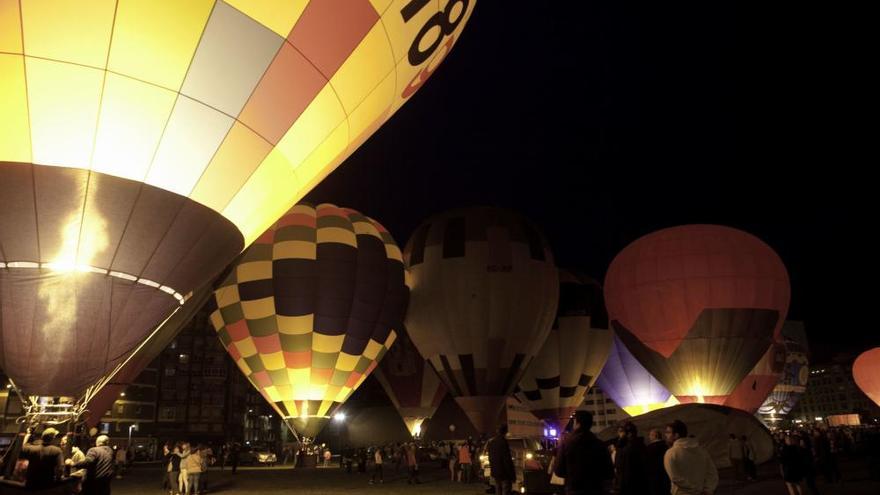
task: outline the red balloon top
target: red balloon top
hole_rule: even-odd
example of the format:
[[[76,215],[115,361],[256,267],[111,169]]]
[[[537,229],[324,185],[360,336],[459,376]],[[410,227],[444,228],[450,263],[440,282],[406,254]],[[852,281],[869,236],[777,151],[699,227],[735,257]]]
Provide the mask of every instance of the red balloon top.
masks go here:
[[[687,225],[660,230],[637,239],[618,254],[612,262],[605,280],[605,295],[609,316],[633,332],[644,344],[668,358],[686,336],[703,310],[713,308],[749,308],[778,310],[779,318],[774,334],[778,337],[788,309],[790,298],[789,278],[785,266],[774,250],[755,236],[733,228],[713,225]]]
[[[860,389],[875,403],[880,407],[880,347],[876,347],[861,354],[854,362],[852,371],[854,380]]]

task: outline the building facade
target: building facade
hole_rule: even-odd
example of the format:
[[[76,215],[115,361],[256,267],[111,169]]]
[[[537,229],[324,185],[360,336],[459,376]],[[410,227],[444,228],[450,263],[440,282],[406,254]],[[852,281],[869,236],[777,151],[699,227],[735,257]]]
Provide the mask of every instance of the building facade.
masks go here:
[[[592,432],[599,432],[610,426],[616,425],[630,416],[601,391],[601,387],[593,386],[588,391],[581,409],[591,412],[593,416],[593,423]]]
[[[875,424],[880,417],[880,408],[869,399],[856,385],[852,376],[852,359],[848,357],[837,358],[832,363],[811,365],[810,376],[804,395],[790,414],[790,419],[796,422],[805,423],[829,423],[828,417],[854,414],[859,416],[862,424],[868,423]]]

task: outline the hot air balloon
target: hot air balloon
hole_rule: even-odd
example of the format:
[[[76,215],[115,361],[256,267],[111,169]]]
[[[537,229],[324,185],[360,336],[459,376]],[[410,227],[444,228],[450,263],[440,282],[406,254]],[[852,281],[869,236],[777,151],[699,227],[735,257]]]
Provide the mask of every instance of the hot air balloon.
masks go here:
[[[782,336],[785,348],[785,364],[782,376],[758,411],[765,420],[771,421],[781,419],[780,417],[788,415],[805,392],[809,376],[809,351],[804,327],[802,322],[786,321],[782,329]]]
[[[407,332],[402,330],[398,333],[398,337],[375,371],[375,376],[383,388],[405,423],[408,431],[414,438],[422,434],[422,423],[433,416],[446,394],[446,389],[429,363],[420,355],[408,336]]]
[[[450,50],[474,9],[475,1],[324,0],[279,3],[242,0],[93,0],[0,0],[0,216],[0,294],[3,314],[0,365],[26,394],[76,396],[108,376],[189,293],[210,279],[362,143],[420,87]]]
[[[631,416],[635,416],[678,403],[674,396],[635,359],[618,337],[614,336],[612,345],[607,360],[595,384],[616,404]]]
[[[585,394],[593,384],[605,364],[612,344],[613,334],[609,328],[601,286],[593,280],[579,277],[560,269],[559,303],[556,317],[550,333],[540,351],[528,367],[520,382],[515,396],[533,415],[542,420],[550,427],[562,431],[576,408],[583,402]]]
[[[880,346],[864,352],[854,361],[852,374],[855,382],[862,391],[876,404],[880,407]]]
[[[302,204],[295,206],[246,250],[230,274],[216,290],[210,318],[221,341],[240,369],[294,431],[310,440],[317,435],[335,411],[370,374],[395,340],[397,329],[401,328],[408,295],[400,250],[388,232],[377,222],[355,211],[326,204],[315,207]]]
[[[405,262],[411,276],[411,297],[406,326],[414,345],[436,370],[450,393],[468,416],[478,431],[488,433],[494,430],[505,402],[548,335],[555,315],[558,296],[558,276],[547,241],[532,224],[513,212],[492,207],[477,207],[449,211],[428,219],[415,232],[405,248]]]
[[[746,376],[726,399],[723,405],[745,411],[753,414],[757,412],[760,407],[768,397],[782,376],[785,367],[786,357],[785,345],[780,342],[773,342],[755,366]]]
[[[705,402],[722,404],[778,338],[780,329],[788,308],[790,294],[788,276],[784,265],[775,252],[758,238],[733,228],[711,225],[690,225],[660,230],[637,240],[625,248],[613,261],[606,276],[605,293],[609,314],[616,332],[629,351],[682,402]]]

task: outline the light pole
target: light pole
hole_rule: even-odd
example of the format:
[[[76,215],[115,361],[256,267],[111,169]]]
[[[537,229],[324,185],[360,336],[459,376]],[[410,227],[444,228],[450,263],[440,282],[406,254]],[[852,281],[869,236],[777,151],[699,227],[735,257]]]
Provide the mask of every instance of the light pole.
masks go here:
[[[127,449],[131,449],[132,432],[137,430],[137,424],[133,424],[129,426],[128,431],[128,438]]]
[[[342,442],[342,435],[341,431],[346,418],[345,412],[339,412],[334,415],[333,419],[336,424],[336,433],[337,446],[334,448],[337,448],[340,455],[340,468],[342,468],[343,451]]]

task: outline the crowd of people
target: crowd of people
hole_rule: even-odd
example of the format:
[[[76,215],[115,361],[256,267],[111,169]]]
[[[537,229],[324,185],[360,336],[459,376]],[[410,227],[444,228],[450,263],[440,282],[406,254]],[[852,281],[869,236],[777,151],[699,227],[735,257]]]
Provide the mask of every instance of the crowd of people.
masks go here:
[[[588,411],[576,411],[572,430],[563,441],[551,467],[553,474],[564,480],[565,494],[599,495],[612,491],[621,495],[698,494],[713,494],[718,484],[718,471],[708,452],[700,445],[696,438],[690,437],[686,425],[678,420],[666,426],[665,431],[651,430],[648,435],[648,443],[641,437],[635,424],[627,421],[619,427],[617,440],[607,445],[600,440],[591,432],[592,416]]]
[[[386,465],[389,469],[393,466],[395,472],[400,472],[401,468],[405,468],[408,474],[407,483],[412,484],[420,484],[419,471],[420,455],[420,446],[415,442],[407,442],[361,448],[344,448],[341,457],[341,466],[346,473],[358,472],[365,473],[370,469],[371,475],[369,484],[384,483],[384,476]]]
[[[208,484],[208,467],[215,463],[216,459],[212,448],[204,444],[192,445],[188,442],[178,442],[173,444],[166,444],[163,448],[163,455],[166,479],[164,485],[170,495],[201,495],[206,493]],[[237,467],[237,462],[233,462],[233,472]],[[220,455],[224,460],[226,455]]]
[[[12,468],[4,483],[23,486],[26,490],[37,490],[46,489],[61,484],[68,484],[72,491],[88,495],[109,495],[111,482],[119,471],[116,452],[109,444],[109,437],[102,435],[97,436],[88,448],[79,443],[83,440],[73,435],[62,435],[55,428],[47,427],[37,434],[29,428],[21,439],[21,443],[7,451],[5,460]],[[128,462],[123,449],[123,462]]]
[[[876,481],[880,481],[880,432],[870,428],[858,428],[841,427],[839,428],[804,428],[775,432],[774,437],[776,456],[779,461],[782,476],[790,495],[819,494],[816,482],[818,476],[822,476],[827,484],[832,484],[843,482],[839,461],[841,457],[864,456],[868,462],[869,477]]]
[[[662,429],[652,429],[643,437],[633,422],[622,422],[615,439],[609,442],[600,441],[591,431],[592,417],[588,411],[577,411],[572,419],[573,430],[566,434],[551,459],[548,472],[564,494],[677,495],[714,493],[719,483],[718,471],[710,455],[688,431],[686,424],[676,420]],[[508,443],[506,425],[501,425],[494,437],[440,442],[404,442],[361,448],[343,448],[339,464],[345,473],[366,473],[368,484],[383,484],[387,473],[405,470],[407,483],[420,484],[419,463],[437,462],[440,468],[449,470],[449,481],[468,484],[481,479],[492,482],[497,495],[508,495],[517,477],[513,454]],[[101,495],[109,494],[112,478],[121,476],[132,460],[132,449],[112,447],[106,434],[89,440],[69,434],[65,435],[50,427],[38,433],[26,432],[17,455],[17,472],[7,479],[18,479],[24,489],[43,489],[59,483],[70,483],[77,493]],[[839,458],[860,454],[867,459],[872,478],[880,481],[880,432],[867,428],[813,428],[776,432],[773,437],[776,456],[784,483],[790,495],[819,495],[816,480],[819,475],[829,484],[842,481]],[[239,443],[228,443],[216,448],[182,441],[163,445],[161,458],[163,484],[167,495],[202,495],[207,492],[209,466],[230,467],[235,473],[243,449]],[[756,450],[747,436],[729,434],[728,449],[732,477],[740,483],[757,479]],[[311,444],[298,449],[288,448],[283,453],[283,463],[310,455],[328,468],[333,457],[327,446]]]

